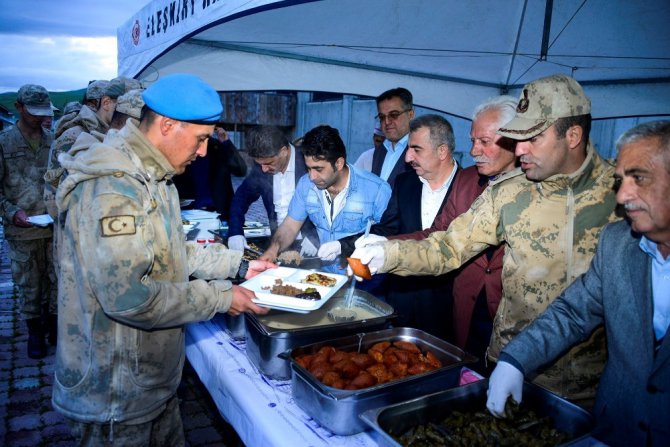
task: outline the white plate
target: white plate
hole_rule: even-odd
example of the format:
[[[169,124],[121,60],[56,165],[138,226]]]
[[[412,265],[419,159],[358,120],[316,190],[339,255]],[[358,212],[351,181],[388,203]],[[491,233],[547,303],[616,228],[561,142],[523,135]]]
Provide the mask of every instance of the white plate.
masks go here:
[[[46,227],[49,225],[53,224],[53,220],[49,214],[46,214],[42,215],[38,215],[30,216],[27,218],[28,222],[35,226],[42,227]]]
[[[331,273],[317,272],[336,279],[335,285],[331,287],[327,287],[308,284],[302,282],[308,275],[315,272],[308,270],[285,267],[280,267],[276,269],[270,269],[241,284],[244,287],[255,292],[257,298],[252,301],[262,306],[293,312],[306,313],[318,309],[326,303],[348,280],[347,276]],[[304,289],[314,286],[321,295],[321,299],[317,300],[311,300],[269,293],[269,288],[273,286],[278,278],[285,284]]]

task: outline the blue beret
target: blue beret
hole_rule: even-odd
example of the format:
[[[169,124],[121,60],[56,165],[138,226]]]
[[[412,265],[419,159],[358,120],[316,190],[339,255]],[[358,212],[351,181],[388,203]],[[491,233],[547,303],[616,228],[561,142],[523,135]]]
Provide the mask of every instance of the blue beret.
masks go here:
[[[223,110],[221,100],[217,92],[209,85],[197,76],[189,74],[172,74],[159,79],[145,90],[142,95],[145,103],[148,107],[158,114],[181,121],[215,123],[219,121]]]

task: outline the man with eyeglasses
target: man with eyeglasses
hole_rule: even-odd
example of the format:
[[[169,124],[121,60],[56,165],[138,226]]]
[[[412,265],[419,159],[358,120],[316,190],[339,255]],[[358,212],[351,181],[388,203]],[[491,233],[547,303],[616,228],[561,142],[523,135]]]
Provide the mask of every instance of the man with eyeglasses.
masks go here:
[[[377,108],[378,113],[376,117],[386,138],[383,144],[376,145],[372,160],[372,172],[389,183],[393,187],[396,176],[400,173],[413,170],[410,164],[405,161],[405,153],[407,149],[409,134],[409,124],[416,114],[413,108],[413,97],[410,91],[402,87],[398,87],[384,92],[376,98]]]
[[[16,125],[0,133],[0,213],[4,228],[4,237],[8,244],[11,262],[12,278],[17,287],[21,303],[21,313],[27,324],[29,334],[27,350],[30,358],[37,359],[45,357],[47,352],[44,336],[44,323],[54,323],[56,318],[56,283],[52,259],[52,227],[35,227],[29,220],[29,216],[40,215],[46,212],[42,196],[44,188],[43,176],[46,170],[49,150],[53,137],[50,131],[43,127],[43,122],[54,116],[49,94],[43,86],[28,84],[19,89],[15,105],[19,115]]]
[[[277,228],[287,216],[290,202],[299,179],[307,172],[304,157],[300,148],[292,145],[281,129],[275,126],[261,126],[250,131],[247,140],[247,153],[255,161],[253,169],[236,191],[232,199],[229,223],[228,246],[231,250],[244,251],[248,246],[243,229],[246,214],[252,204],[261,197],[268,216],[271,231],[274,235]],[[317,255],[318,237],[314,225],[308,221],[301,229],[302,238],[300,251],[303,256],[313,256]]]

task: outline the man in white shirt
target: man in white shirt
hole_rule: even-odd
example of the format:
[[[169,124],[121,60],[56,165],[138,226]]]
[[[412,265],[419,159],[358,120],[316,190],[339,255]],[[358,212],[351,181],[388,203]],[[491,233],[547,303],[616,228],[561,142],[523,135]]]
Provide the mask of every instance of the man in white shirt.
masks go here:
[[[455,139],[452,127],[441,115],[421,115],[412,120],[408,127],[408,144],[404,159],[414,170],[397,175],[391,198],[379,224],[372,226],[370,239],[409,233],[430,228],[435,218],[447,204],[452,186],[459,172],[458,164],[453,158]],[[398,324],[424,330],[443,339],[451,339],[450,325],[452,312],[451,285],[449,275],[416,278],[387,275],[381,285],[367,282],[360,285],[376,295],[384,296],[387,302],[392,305],[398,314]],[[349,256],[360,233],[339,242],[342,246],[342,253]]]
[[[413,99],[411,92],[404,88],[399,87],[387,91],[378,96],[376,100],[378,113],[376,117],[386,138],[382,145],[376,146],[373,156],[371,171],[387,181],[393,189],[396,176],[400,173],[412,170],[410,164],[404,159],[409,136],[409,123],[414,118]]]
[[[295,191],[295,187],[300,178],[306,173],[305,162],[301,150],[292,145],[280,128],[273,126],[262,126],[251,131],[248,137],[247,153],[256,161],[252,171],[236,191],[231,204],[228,238],[228,247],[232,250],[242,251],[248,246],[243,229],[246,214],[251,204],[261,197],[268,216],[272,234],[286,217],[288,212],[288,206]],[[307,222],[302,228],[301,253],[306,256],[313,256],[317,254],[318,236],[313,224]]]

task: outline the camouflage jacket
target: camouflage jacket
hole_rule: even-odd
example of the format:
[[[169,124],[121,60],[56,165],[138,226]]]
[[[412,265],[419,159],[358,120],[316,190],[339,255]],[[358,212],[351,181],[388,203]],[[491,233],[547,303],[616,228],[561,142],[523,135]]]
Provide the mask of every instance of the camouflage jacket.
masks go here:
[[[106,136],[106,140],[74,155],[64,154],[59,159],[68,173],[57,190],[57,200],[59,212],[60,272],[58,296],[59,328],[53,399],[53,406],[67,416],[80,421],[141,423],[155,418],[175,393],[180,380],[184,357],[184,324],[211,318],[215,313],[227,311],[232,300],[231,281],[215,279],[234,276],[239,268],[242,253],[229,251],[221,244],[204,247],[185,241],[177,192],[172,180],[174,171],[164,157],[132,123],[123,129]]]
[[[45,214],[46,210],[43,200],[44,181],[43,177],[46,171],[49,150],[52,140],[51,132],[43,131],[39,146],[36,150],[32,149],[17,126],[13,126],[0,133],[0,215],[3,219],[4,237],[9,240],[29,240],[47,238],[52,236],[52,229],[36,227],[24,228],[12,225],[14,214],[22,209],[28,216]]]
[[[43,193],[43,199],[46,205],[48,213],[54,218],[56,217],[56,210],[55,195],[58,184],[63,174],[63,169],[60,165],[58,158],[60,154],[68,152],[74,145],[79,135],[85,132],[92,134],[96,132],[104,134],[110,127],[100,120],[96,112],[87,106],[83,106],[77,114],[69,114],[62,117],[57,126],[54,140],[49,151],[48,165],[48,169],[44,177],[45,185]]]
[[[613,167],[598,156],[589,143],[586,159],[578,171],[569,175],[555,175],[541,182],[529,181],[521,172],[500,182],[491,184],[473,204],[469,210],[454,220],[447,231],[434,233],[424,241],[388,242],[385,249],[385,263],[381,271],[402,274],[442,274],[459,267],[489,246],[506,245],[502,272],[503,296],[496,314],[488,355],[495,360],[503,347],[542,312],[573,280],[586,271],[595,252],[598,237],[604,225],[616,219],[613,186]],[[605,360],[606,351],[603,330],[598,330],[590,340],[574,348],[535,381],[559,394],[574,399],[592,399],[595,395],[595,388]]]

